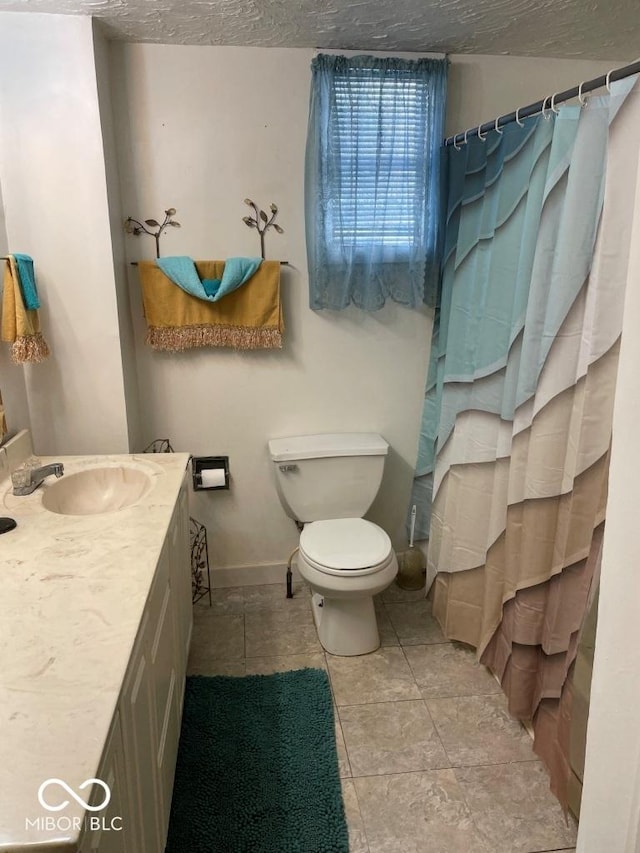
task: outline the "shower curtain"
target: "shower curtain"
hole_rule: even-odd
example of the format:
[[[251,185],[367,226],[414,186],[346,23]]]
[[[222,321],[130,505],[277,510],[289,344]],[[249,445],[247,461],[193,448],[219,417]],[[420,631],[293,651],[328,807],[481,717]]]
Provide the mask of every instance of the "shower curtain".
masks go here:
[[[552,773],[552,788],[566,804],[568,708],[562,694],[597,578],[605,513],[612,412],[640,136],[640,103],[634,77],[611,86],[611,94],[591,98],[583,108],[577,105],[490,133],[484,141],[474,138],[458,150],[448,148],[448,206],[441,296],[437,307],[412,503],[417,504],[421,538],[428,538],[428,577],[434,584],[434,613],[447,637],[475,645],[479,657],[500,679],[513,715],[534,722],[535,747]]]

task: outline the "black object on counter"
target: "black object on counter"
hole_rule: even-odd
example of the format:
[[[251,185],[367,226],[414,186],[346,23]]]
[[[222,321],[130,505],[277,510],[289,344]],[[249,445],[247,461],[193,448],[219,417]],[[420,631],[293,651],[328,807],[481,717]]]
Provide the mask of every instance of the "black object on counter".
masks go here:
[[[7,517],[0,517],[0,534],[2,534],[11,531],[17,527],[17,523],[14,519]]]

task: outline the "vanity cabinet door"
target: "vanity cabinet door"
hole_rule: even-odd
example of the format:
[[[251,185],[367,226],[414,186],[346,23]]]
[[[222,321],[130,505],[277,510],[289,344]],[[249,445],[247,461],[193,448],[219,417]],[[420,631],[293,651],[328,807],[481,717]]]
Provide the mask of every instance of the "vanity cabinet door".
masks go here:
[[[171,524],[157,569],[155,582],[158,587],[158,615],[155,621],[151,657],[154,692],[156,730],[158,734],[156,761],[156,773],[158,781],[160,808],[160,836],[164,845],[167,831],[180,730],[179,698],[182,694],[184,679],[184,663],[175,616],[179,591],[175,584],[175,550],[178,540],[174,537],[176,524]]]
[[[160,832],[160,808],[156,766],[157,736],[153,678],[150,656],[152,625],[148,610],[144,616],[135,650],[132,657],[120,704],[127,777],[130,792],[131,812],[130,826],[134,841],[134,850],[146,853],[161,853],[164,847]]]
[[[117,711],[97,777],[108,785],[112,796],[105,809],[95,812],[87,812],[86,819],[88,826],[81,848],[81,853],[136,853],[137,849],[133,824],[134,815],[128,785],[124,754],[120,715]],[[104,792],[100,788],[92,796],[93,803],[97,806],[97,799],[103,801]]]
[[[163,853],[166,840],[178,747],[188,648],[192,622],[187,476],[185,475],[153,580],[121,695],[117,714],[119,751],[113,748],[113,759],[106,760],[105,771],[115,778],[122,776],[127,794],[108,807],[113,816],[126,813],[127,833],[103,830],[85,837],[80,853],[103,853]]]
[[[175,624],[173,610],[174,605],[170,577],[169,544],[166,540],[156,571],[154,595],[150,599],[149,608],[152,625],[151,663],[155,696],[156,729],[159,740],[162,740],[168,705],[171,700],[173,682],[175,678],[176,660]]]
[[[180,733],[180,726],[185,683],[188,648],[190,641],[192,613],[188,526],[188,478],[185,474],[165,543],[168,562],[170,597],[168,601],[171,607],[170,615],[173,626],[171,653],[171,670],[158,749],[158,775],[162,792],[164,822],[162,826],[163,837],[166,837]],[[165,639],[169,639],[169,632],[165,631]]]
[[[157,761],[157,770],[161,796],[162,808],[160,818],[161,837],[166,844],[171,804],[180,732],[180,718],[178,706],[178,694],[176,673],[173,669],[162,734],[158,748]]]
[[[191,594],[191,566],[189,542],[188,479],[185,474],[173,517],[169,533],[169,544],[171,583],[173,593],[174,615],[176,638],[176,648],[180,693],[181,698],[184,690],[184,681],[191,637],[193,616]]]

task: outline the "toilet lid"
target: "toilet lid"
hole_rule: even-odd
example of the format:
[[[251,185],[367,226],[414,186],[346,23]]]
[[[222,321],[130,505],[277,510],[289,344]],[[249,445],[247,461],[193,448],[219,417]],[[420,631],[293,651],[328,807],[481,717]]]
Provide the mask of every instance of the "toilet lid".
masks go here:
[[[344,570],[356,570],[381,564],[387,559],[391,550],[391,541],[385,531],[375,524],[360,518],[347,518],[316,521],[305,526],[300,537],[300,550],[314,562],[331,569]]]

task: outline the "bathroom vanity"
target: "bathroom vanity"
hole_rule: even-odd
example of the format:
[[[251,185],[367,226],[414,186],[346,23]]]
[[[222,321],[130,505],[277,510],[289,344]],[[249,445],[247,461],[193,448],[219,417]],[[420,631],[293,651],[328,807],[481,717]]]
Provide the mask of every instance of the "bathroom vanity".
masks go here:
[[[165,845],[180,728],[187,658],[192,622],[186,453],[129,456],[59,457],[65,468],[62,479],[47,479],[31,496],[14,497],[8,477],[0,482],[0,514],[14,517],[18,527],[0,538],[0,851],[43,851],[50,853],[162,853]],[[135,481],[132,504],[115,510],[98,505],[88,492],[97,471],[107,471],[117,501],[127,488],[126,480]],[[67,514],[88,508],[94,506],[89,514]]]

